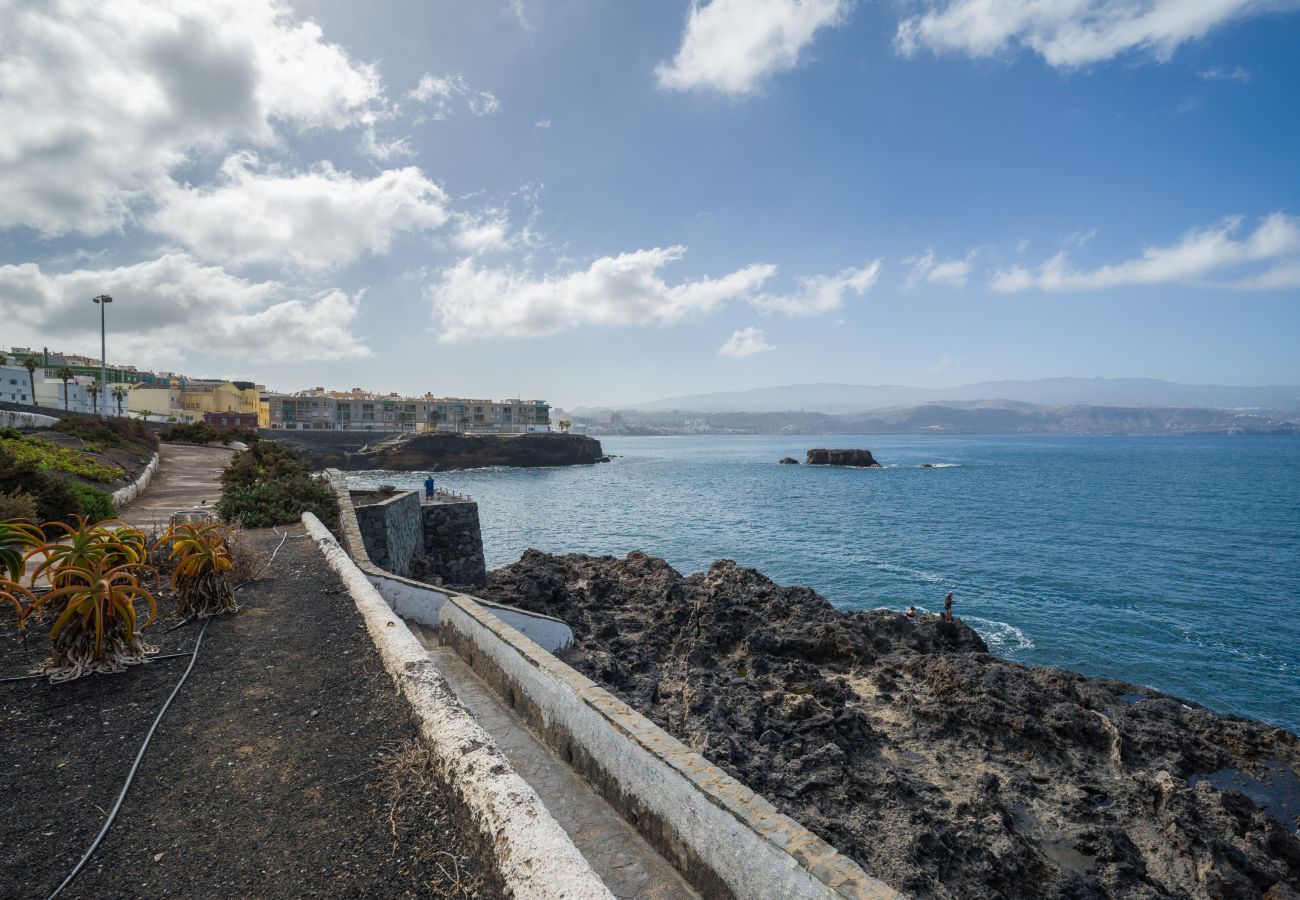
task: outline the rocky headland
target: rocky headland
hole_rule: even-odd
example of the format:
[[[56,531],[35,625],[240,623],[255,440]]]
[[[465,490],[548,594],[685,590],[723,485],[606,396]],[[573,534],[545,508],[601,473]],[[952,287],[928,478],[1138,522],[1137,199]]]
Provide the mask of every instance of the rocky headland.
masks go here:
[[[870,450],[862,449],[812,449],[807,451],[806,460],[807,465],[824,465],[867,468],[881,468],[880,463],[875,460]]]
[[[444,433],[422,434],[370,434],[342,431],[263,431],[264,436],[293,446],[300,456],[316,467],[349,470],[441,471],[499,466],[514,467],[538,467],[592,464],[607,460],[599,441],[583,435],[559,433],[536,433],[513,435]]]
[[[892,885],[920,897],[965,898],[1288,898],[1299,892],[1300,749],[1295,734],[1256,722],[1215,714],[1201,706],[1142,687],[1050,668],[1031,668],[991,655],[979,635],[963,623],[926,615],[917,623],[885,610],[843,612],[807,587],[781,587],[757,572],[720,560],[706,572],[684,577],[662,560],[635,552],[626,557],[552,556],[529,550],[518,563],[490,573],[483,597],[562,618],[572,626],[577,643],[563,658]]]

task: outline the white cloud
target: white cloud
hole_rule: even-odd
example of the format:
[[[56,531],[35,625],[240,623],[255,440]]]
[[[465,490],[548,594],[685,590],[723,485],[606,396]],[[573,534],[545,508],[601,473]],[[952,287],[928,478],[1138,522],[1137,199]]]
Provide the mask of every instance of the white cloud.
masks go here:
[[[368,180],[337,171],[327,161],[304,173],[261,169],[255,156],[236,153],[224,162],[217,185],[199,188],[171,186],[161,195],[159,208],[147,222],[151,228],[188,246],[203,258],[240,266],[255,264],[285,265],[313,271],[346,266],[366,254],[385,254],[397,233],[437,228],[448,219],[446,193],[415,167],[387,170]]]
[[[317,24],[297,21],[285,4],[271,0],[173,0],[163,4],[141,0],[52,0],[40,3],[6,4],[0,23],[0,121],[5,122],[0,151],[0,228],[28,226],[47,236],[77,231],[94,235],[124,226],[176,168],[202,152],[220,151],[239,141],[274,146],[285,129],[345,128],[368,121],[382,100],[382,84],[374,67],[353,61],[340,46],[326,42]]]
[[[734,332],[731,336],[718,350],[719,355],[738,359],[773,350],[776,348],[767,342],[764,332],[759,328],[751,326]]]
[[[852,0],[713,0],[704,6],[692,4],[679,50],[671,63],[660,63],[655,70],[659,87],[673,90],[711,90],[733,95],[741,95],[755,91],[768,76],[793,69],[799,62],[802,51],[813,41],[819,30],[841,24],[845,19]]]
[[[275,281],[255,282],[234,276],[219,267],[205,266],[183,253],[172,253],[155,260],[115,268],[74,270],[66,273],[47,273],[34,263],[0,266],[0,312],[12,341],[46,343],[56,340],[83,347],[98,346],[99,317],[89,298],[104,292],[115,297],[107,318],[113,355],[144,360],[184,359],[187,354],[211,353],[237,360],[349,359],[370,356],[370,351],[352,330],[360,308],[361,294],[348,295],[340,291],[302,292]]]
[[[1219,68],[1214,68],[1200,71],[1199,75],[1203,80],[1212,81],[1232,81],[1244,84],[1249,82],[1251,78],[1250,72],[1240,65],[1230,70]]]
[[[910,264],[911,268],[904,280],[904,287],[909,290],[926,283],[962,288],[966,285],[976,252],[972,250],[965,259],[938,260],[932,249],[928,249],[922,256],[905,259],[904,264]]]
[[[932,374],[939,374],[955,366],[960,365],[962,360],[947,353],[943,353],[937,363],[929,368]]]
[[[524,0],[510,0],[509,5],[510,12],[516,20],[523,31],[531,35],[533,31],[533,26],[529,17],[527,9]]]
[[[552,121],[548,118],[543,118],[534,123],[534,128],[541,130],[549,130],[552,126]]]
[[[801,290],[795,293],[782,295],[760,294],[750,299],[751,304],[763,312],[776,312],[792,316],[815,315],[836,310],[842,308],[845,293],[850,291],[860,297],[876,283],[881,266],[881,260],[876,260],[859,269],[845,269],[833,276],[811,276],[800,279]]]
[[[427,72],[408,94],[407,98],[430,107],[430,117],[436,120],[445,120],[461,105],[474,116],[484,116],[499,112],[500,103],[492,92],[474,89],[460,73],[438,78]]]
[[[509,217],[504,209],[490,209],[478,214],[462,214],[457,216],[457,227],[452,241],[457,248],[478,255],[489,252],[496,252],[509,249],[512,245]]]
[[[488,336],[533,337],[584,326],[638,326],[673,323],[711,310],[731,300],[749,297],[776,271],[773,265],[751,265],[721,277],[692,279],[669,285],[659,271],[685,254],[685,247],[675,246],[631,252],[597,259],[588,268],[556,276],[538,276],[511,268],[483,268],[471,257],[443,270],[438,281],[426,291],[443,343]]]
[[[1032,289],[1055,292],[1105,289],[1119,286],[1201,282],[1218,272],[1238,270],[1246,266],[1264,270],[1239,275],[1219,285],[1244,289],[1274,289],[1300,285],[1300,219],[1276,212],[1264,218],[1251,234],[1238,238],[1243,220],[1240,216],[1226,218],[1216,225],[1187,232],[1179,242],[1170,246],[1146,248],[1140,257],[1084,271],[1073,267],[1063,250],[1032,270],[1017,266],[996,273],[991,282],[992,289],[1003,292],[1014,292]]]
[[[1128,51],[1148,52],[1158,60],[1167,61],[1182,43],[1200,38],[1230,21],[1280,8],[1275,0],[922,0],[927,10],[900,22],[895,43],[901,54],[911,55],[923,47],[938,52],[957,52],[976,57],[988,57],[1015,45],[1031,49],[1056,68],[1073,68],[1111,59]]]

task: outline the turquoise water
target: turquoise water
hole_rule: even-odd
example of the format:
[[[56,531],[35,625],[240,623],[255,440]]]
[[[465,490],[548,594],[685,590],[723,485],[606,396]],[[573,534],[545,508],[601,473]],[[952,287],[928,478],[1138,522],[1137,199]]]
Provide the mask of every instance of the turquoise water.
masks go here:
[[[524,549],[621,555],[636,548],[664,557],[683,572],[698,571],[722,556],[756,568],[779,582],[810,585],[842,608],[938,608],[947,589],[956,590],[958,614],[982,633],[993,651],[1026,664],[1056,666],[1135,682],[1190,698],[1219,711],[1300,727],[1300,438],[1160,438],[856,436],[699,436],[601,439],[614,461],[601,466],[530,470],[480,470],[441,474],[438,483],[478,499],[489,568],[515,561]],[[775,464],[782,455],[801,458],[813,446],[868,447],[887,468],[865,471]],[[366,473],[357,482],[417,485],[422,473]]]

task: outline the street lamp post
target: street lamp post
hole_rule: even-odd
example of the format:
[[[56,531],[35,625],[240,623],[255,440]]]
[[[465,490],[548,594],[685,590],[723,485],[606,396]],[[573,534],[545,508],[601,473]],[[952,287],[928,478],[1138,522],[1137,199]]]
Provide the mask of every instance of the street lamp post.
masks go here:
[[[106,344],[105,311],[107,305],[112,302],[111,296],[106,294],[93,297],[93,302],[100,306],[101,312],[101,404],[100,409],[102,418],[106,419],[108,414],[108,386],[106,374]]]

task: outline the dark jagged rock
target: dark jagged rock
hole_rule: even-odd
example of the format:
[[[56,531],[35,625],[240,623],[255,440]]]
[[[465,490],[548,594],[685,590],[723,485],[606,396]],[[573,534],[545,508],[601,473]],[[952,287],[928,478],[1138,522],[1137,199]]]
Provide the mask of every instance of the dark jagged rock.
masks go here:
[[[799,465],[798,460],[788,456],[780,459],[778,462],[783,465]]]
[[[559,433],[540,433],[512,435],[438,433],[430,434],[392,435],[337,431],[276,431],[263,434],[294,447],[301,456],[318,468],[332,467],[347,470],[441,471],[499,466],[512,467],[537,467],[594,464],[602,460],[604,453],[599,441],[589,436]]]
[[[639,553],[615,557],[552,556],[529,550],[518,563],[491,573],[484,597],[562,618],[572,626],[577,641],[565,659],[895,887],[923,898],[1158,898],[1286,896],[1300,885],[1300,850],[1295,821],[1266,811],[1242,793],[1220,789],[1226,769],[1257,775],[1300,770],[1296,736],[1256,722],[1224,716],[1145,688],[1054,669],[1030,668],[990,655],[980,636],[962,622],[924,616],[917,625],[889,610],[841,612],[809,588],[779,586],[755,571],[721,560],[704,573],[683,577],[664,561]]]
[[[874,468],[881,467],[869,450],[861,449],[812,449],[807,452],[806,462],[810,465],[827,465],[853,467]]]

